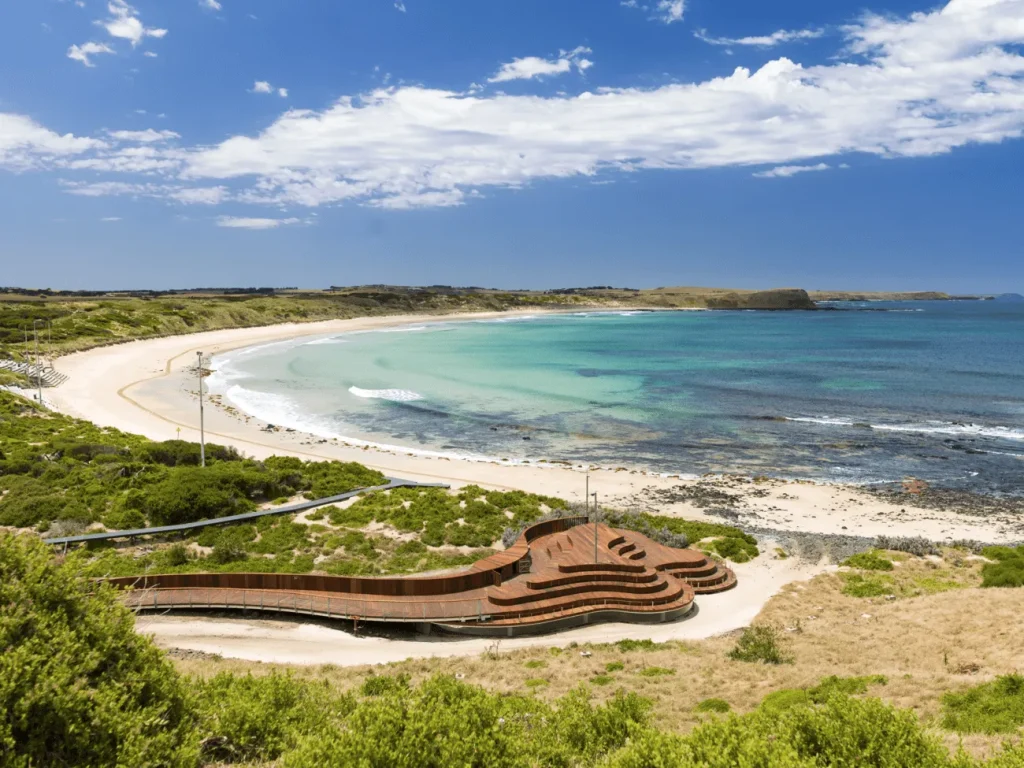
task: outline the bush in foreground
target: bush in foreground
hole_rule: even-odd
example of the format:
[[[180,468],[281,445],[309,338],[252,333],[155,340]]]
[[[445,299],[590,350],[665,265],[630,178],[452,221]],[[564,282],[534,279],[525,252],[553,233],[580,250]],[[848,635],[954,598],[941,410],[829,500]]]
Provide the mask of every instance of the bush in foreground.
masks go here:
[[[118,603],[111,588],[94,589],[92,584],[55,565],[49,548],[33,539],[0,533],[0,765],[21,768],[32,766],[190,766],[196,763],[194,724],[185,686],[165,656],[146,638],[135,633],[133,615]]]

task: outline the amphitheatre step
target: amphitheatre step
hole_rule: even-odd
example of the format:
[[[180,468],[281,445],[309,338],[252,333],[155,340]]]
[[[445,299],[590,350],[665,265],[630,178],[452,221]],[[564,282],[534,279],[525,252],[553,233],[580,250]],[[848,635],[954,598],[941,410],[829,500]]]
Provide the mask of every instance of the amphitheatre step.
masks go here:
[[[527,589],[522,591],[509,589],[512,585],[496,589],[489,594],[489,600],[496,605],[516,605],[539,601],[556,599],[569,595],[598,591],[643,595],[664,592],[671,584],[662,577],[648,584],[641,584],[617,582],[585,582],[567,585],[559,588],[540,590]]]
[[[541,580],[531,580],[526,582],[527,588],[540,590],[554,588],[570,584],[589,582],[615,582],[648,583],[659,579],[659,574],[651,569],[640,573],[606,572],[587,572]]]

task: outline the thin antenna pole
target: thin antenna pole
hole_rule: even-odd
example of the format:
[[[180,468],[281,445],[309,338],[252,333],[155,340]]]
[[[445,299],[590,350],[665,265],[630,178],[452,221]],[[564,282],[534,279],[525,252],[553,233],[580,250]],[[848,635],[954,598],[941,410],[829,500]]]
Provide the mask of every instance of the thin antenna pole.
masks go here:
[[[202,352],[197,350],[197,355],[198,363],[197,370],[199,389],[198,388],[199,400],[200,428],[201,467],[205,467],[205,443],[204,420],[203,391],[203,367]]]
[[[35,341],[35,354],[38,400],[41,407],[43,406],[43,401],[41,391],[42,371],[39,350],[39,346],[38,329],[37,324],[39,321],[38,319],[33,321],[33,326]]]
[[[595,491],[592,495],[594,499],[594,561],[596,565],[598,561],[598,530],[597,513],[598,509],[597,500],[597,492]]]

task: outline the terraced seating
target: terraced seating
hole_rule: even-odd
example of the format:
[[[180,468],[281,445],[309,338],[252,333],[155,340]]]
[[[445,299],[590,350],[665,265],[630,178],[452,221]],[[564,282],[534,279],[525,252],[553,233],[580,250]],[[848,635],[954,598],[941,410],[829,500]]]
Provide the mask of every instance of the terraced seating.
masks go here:
[[[432,577],[408,578],[369,578],[259,574],[175,574],[111,580],[116,586],[140,588],[125,597],[138,608],[185,608],[195,610],[233,608],[300,613],[364,621],[409,622],[456,631],[511,634],[537,627],[567,626],[603,616],[617,620],[664,621],[684,616],[692,609],[695,594],[711,594],[736,586],[733,572],[699,552],[668,547],[632,531],[621,531],[576,518],[547,521],[527,529],[512,547],[485,558],[464,571]]]

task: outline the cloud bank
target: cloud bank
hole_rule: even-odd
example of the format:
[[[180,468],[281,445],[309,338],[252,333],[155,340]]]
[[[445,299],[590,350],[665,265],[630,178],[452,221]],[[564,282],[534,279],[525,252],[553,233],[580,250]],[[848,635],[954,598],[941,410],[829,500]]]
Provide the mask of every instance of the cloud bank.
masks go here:
[[[234,135],[212,146],[180,146],[173,139],[131,144],[100,138],[60,135],[21,115],[0,115],[0,166],[13,169],[88,170],[114,175],[99,181],[66,180],[66,189],[77,194],[147,194],[179,203],[182,189],[222,189],[185,194],[208,200],[309,207],[350,202],[388,208],[460,205],[492,188],[517,188],[544,180],[643,170],[748,166],[763,176],[785,175],[756,168],[814,167],[827,159],[860,153],[893,158],[931,156],[974,143],[990,143],[1019,138],[1024,130],[1024,0],[952,0],[944,8],[900,18],[867,15],[841,29],[840,58],[808,67],[781,56],[752,71],[743,67],[703,82],[673,83],[650,88],[608,88],[550,96],[442,90],[422,85],[404,85],[340,99],[323,109],[289,109],[256,135]]]

